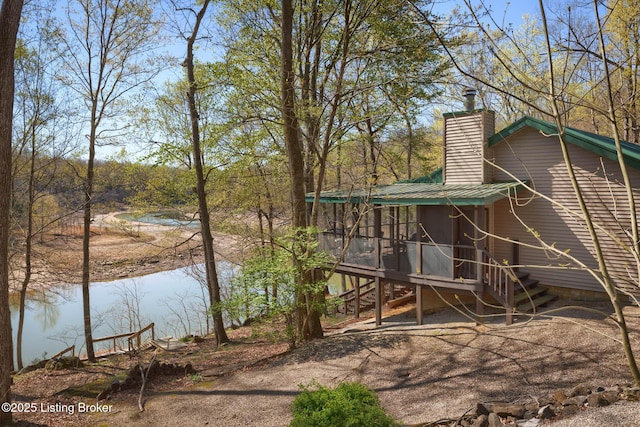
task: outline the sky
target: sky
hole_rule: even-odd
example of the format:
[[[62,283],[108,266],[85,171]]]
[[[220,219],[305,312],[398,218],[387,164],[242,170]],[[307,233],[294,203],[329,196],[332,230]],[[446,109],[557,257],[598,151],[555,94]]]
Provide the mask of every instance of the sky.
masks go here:
[[[526,14],[533,15],[537,15],[539,10],[538,1],[526,0],[470,0],[471,4],[475,6],[483,5],[491,10],[491,14],[496,21],[501,24],[503,19],[505,25],[510,23],[514,26],[519,26],[523,21],[522,16]],[[466,10],[463,0],[435,0],[434,5],[434,12],[446,14],[453,10],[457,5],[462,11]]]

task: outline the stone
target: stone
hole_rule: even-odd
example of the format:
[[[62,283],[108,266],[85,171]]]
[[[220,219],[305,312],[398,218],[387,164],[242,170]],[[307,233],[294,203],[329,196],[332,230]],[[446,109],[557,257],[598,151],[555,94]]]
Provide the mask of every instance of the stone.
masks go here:
[[[521,427],[536,427],[540,425],[541,425],[541,420],[536,418],[532,418],[530,419],[520,420],[516,422],[516,426]]]
[[[75,356],[66,356],[64,357],[58,357],[54,359],[51,359],[46,363],[45,368],[48,370],[59,370],[63,369],[74,368],[82,366],[82,362],[80,361],[79,357]]]
[[[110,390],[110,388],[108,388],[99,393],[97,397],[97,401],[103,400],[107,398],[109,394]]]
[[[526,411],[536,411],[538,410],[540,406],[538,402],[534,401],[530,401],[524,405]]]
[[[477,403],[476,406],[475,412],[476,416],[480,416],[483,415],[487,416],[490,412],[485,405],[481,403]]]
[[[471,427],[488,427],[489,425],[488,418],[487,414],[482,414],[478,416],[474,422]]]
[[[633,401],[637,401],[640,400],[640,387],[630,387],[632,388],[628,388],[624,389],[623,393],[623,397],[627,400]]]
[[[562,407],[562,414],[565,416],[570,416],[574,415],[580,411],[580,407],[577,405],[567,405]]]
[[[603,393],[593,393],[587,397],[587,402],[590,407],[601,407],[610,405],[610,403],[603,395]]]
[[[504,425],[500,417],[494,412],[493,412],[488,415],[488,427],[503,427]]]
[[[513,404],[509,404],[497,403],[493,405],[492,412],[493,412],[500,416],[505,417],[511,416],[515,418],[522,418],[525,412],[525,409],[523,405]]]
[[[612,404],[616,402],[620,399],[619,394],[619,392],[615,391],[603,391],[602,396],[611,404]]]
[[[563,407],[564,406],[569,406],[573,405],[580,406],[584,405],[587,401],[587,396],[585,395],[581,395],[579,396],[575,396],[567,399],[562,402]]]
[[[579,384],[579,385],[574,386],[570,391],[567,397],[571,398],[573,397],[586,395],[591,394],[591,392],[590,388],[583,384]]]
[[[187,363],[184,368],[185,373],[188,375],[192,375],[196,373],[196,371],[191,363]]]
[[[566,394],[562,391],[556,391],[553,395],[554,398],[556,402],[562,404],[567,398]]]
[[[550,419],[554,417],[555,413],[553,409],[552,409],[550,405],[546,405],[538,409],[538,417],[542,419]]]

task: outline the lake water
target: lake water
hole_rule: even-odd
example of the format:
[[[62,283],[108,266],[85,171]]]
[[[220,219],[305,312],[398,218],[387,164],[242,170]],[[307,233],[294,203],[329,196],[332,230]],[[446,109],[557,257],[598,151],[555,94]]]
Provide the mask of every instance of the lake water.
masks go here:
[[[90,284],[90,295],[93,335],[94,339],[106,336],[135,331],[154,321],[156,337],[172,336],[177,338],[190,334],[201,335],[206,333],[205,303],[208,299],[208,294],[190,268],[152,274],[135,278]],[[81,285],[75,285],[42,295],[30,295],[25,314],[22,353],[25,366],[46,355],[51,356],[75,343],[77,352],[84,353],[83,311]],[[235,268],[229,263],[222,261],[217,263],[221,287],[227,287]],[[15,341],[18,319],[17,297],[11,308],[12,327]],[[95,344],[96,351],[108,347],[108,342]]]
[[[160,212],[154,212],[140,213],[130,212],[118,214],[115,217],[127,221],[134,221],[152,224],[169,226],[193,228],[200,228],[200,222],[196,219],[189,219],[184,217],[186,216],[174,211],[164,211]]]

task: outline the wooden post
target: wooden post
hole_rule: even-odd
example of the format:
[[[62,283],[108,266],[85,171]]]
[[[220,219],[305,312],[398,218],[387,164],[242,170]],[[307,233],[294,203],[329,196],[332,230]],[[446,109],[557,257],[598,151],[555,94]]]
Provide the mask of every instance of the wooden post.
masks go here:
[[[483,322],[484,311],[485,287],[487,285],[484,280],[484,268],[485,270],[483,251],[480,249],[476,249],[476,279],[480,287],[476,296],[476,313],[477,315],[476,324],[482,324]]]
[[[375,277],[374,281],[375,283],[375,306],[376,326],[380,326],[382,322],[382,306],[383,302],[382,293],[383,292],[381,284],[379,277]]]
[[[506,316],[506,324],[510,326],[513,322],[514,295],[514,283],[512,279],[507,275],[506,279],[507,281]]]
[[[374,205],[374,226],[375,230],[374,232],[375,240],[374,238],[375,246],[374,252],[375,260],[374,265],[376,269],[379,269],[381,265],[381,251],[382,223],[382,214],[381,207],[377,209]]]
[[[519,265],[520,263],[519,258],[520,246],[519,248],[519,243],[516,239],[512,245],[512,257],[514,268],[513,266],[513,271],[518,272],[519,270],[518,264]]]
[[[356,275],[355,290],[354,288],[355,301],[355,305],[354,310],[355,314],[355,318],[359,318],[360,316],[360,277]]]
[[[423,311],[423,303],[422,299],[423,295],[423,289],[421,285],[416,285],[416,319],[417,325],[423,325],[424,312]]]

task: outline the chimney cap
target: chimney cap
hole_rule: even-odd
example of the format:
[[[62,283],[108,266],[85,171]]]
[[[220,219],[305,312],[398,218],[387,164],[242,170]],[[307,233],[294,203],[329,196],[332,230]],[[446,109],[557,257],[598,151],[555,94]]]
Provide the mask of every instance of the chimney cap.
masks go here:
[[[475,106],[475,96],[477,92],[475,88],[471,87],[465,87],[463,94],[466,99],[465,105],[466,111],[470,112],[474,110]]]
[[[465,97],[474,96],[477,94],[477,90],[475,88],[471,87],[465,87],[463,91],[463,94]]]

